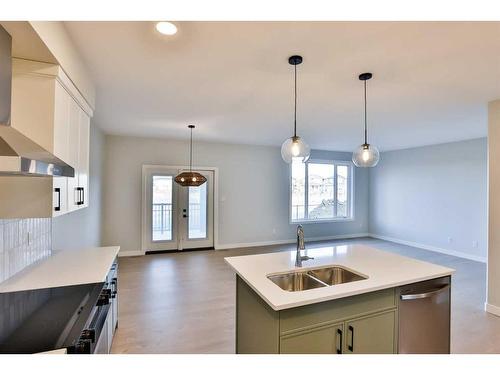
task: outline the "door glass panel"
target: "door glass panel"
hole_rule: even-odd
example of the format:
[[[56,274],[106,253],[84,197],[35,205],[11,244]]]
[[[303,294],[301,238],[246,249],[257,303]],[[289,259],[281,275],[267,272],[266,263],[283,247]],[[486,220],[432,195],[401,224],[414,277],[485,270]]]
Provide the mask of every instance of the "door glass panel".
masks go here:
[[[152,193],[152,241],[167,241],[172,240],[172,186],[173,180],[172,176],[153,176]]]
[[[319,164],[309,163],[308,168],[308,219],[331,219],[334,215],[334,164]]]
[[[207,238],[207,182],[202,185],[197,187],[189,187],[189,191],[188,202],[189,206],[188,221],[188,238],[191,239]]]
[[[337,168],[337,216],[342,217],[348,217],[348,166],[338,165]]]

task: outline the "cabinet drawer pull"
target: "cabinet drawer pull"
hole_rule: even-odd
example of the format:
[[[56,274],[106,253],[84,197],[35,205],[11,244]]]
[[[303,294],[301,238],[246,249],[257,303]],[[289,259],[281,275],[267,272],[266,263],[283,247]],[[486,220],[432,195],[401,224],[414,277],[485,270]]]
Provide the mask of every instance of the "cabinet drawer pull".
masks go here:
[[[337,329],[337,333],[339,336],[340,340],[339,347],[337,349],[337,354],[342,354],[343,340],[343,333],[341,329]]]
[[[61,209],[61,193],[60,188],[56,188],[54,189],[58,196],[57,201],[58,202],[56,207],[53,209],[56,211],[60,211]]]
[[[349,345],[348,346],[348,350],[352,352],[353,352],[354,346],[354,329],[350,324],[348,328],[351,333],[351,341]]]

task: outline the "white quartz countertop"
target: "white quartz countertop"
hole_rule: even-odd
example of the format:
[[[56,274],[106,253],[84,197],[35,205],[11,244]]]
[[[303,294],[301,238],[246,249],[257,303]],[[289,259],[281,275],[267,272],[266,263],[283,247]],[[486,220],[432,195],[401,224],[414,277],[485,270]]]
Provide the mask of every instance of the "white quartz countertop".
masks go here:
[[[26,290],[50,288],[71,285],[76,285],[101,282],[104,281],[111,266],[119,251],[120,246],[112,246],[108,247],[101,247],[87,248],[79,250],[67,250],[54,252],[51,256],[32,265],[0,284],[0,293],[12,292]]]
[[[364,280],[307,290],[291,292],[283,290],[266,277],[270,274],[281,273],[295,270],[295,251],[231,257],[226,257],[225,260],[243,280],[275,310],[279,310],[331,300],[394,287],[444,276],[451,275],[455,270],[449,268],[387,252],[363,245],[340,245],[303,250],[302,254],[314,257],[313,260],[304,261],[300,271],[323,266],[339,265],[368,277]]]

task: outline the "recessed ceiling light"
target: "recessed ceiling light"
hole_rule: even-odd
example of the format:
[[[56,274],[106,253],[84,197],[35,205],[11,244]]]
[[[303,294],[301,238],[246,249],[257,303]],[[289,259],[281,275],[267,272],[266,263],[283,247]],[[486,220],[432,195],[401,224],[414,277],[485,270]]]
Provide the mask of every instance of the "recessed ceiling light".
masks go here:
[[[163,21],[156,23],[156,28],[159,33],[166,35],[172,35],[176,34],[177,30],[177,28],[173,23],[164,21]]]

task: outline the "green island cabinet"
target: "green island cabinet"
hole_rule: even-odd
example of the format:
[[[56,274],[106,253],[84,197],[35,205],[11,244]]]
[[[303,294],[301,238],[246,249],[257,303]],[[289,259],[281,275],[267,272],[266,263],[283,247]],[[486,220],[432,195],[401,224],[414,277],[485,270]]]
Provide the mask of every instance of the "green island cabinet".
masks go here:
[[[397,313],[396,290],[392,288],[344,298],[277,311],[273,309],[238,276],[236,276],[236,353],[261,354],[265,353],[274,354],[387,354],[397,353]]]

